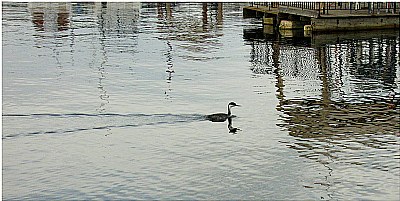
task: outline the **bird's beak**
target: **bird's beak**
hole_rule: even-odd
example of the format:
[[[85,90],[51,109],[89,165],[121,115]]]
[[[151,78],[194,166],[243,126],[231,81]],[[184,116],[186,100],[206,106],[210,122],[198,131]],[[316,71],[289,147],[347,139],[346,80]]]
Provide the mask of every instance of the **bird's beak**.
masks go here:
[[[237,104],[236,106],[240,107],[242,106]]]

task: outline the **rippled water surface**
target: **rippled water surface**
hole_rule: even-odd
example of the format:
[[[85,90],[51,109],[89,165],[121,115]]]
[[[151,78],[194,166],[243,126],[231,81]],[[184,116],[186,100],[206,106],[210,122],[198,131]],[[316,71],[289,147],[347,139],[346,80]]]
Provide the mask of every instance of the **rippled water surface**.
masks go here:
[[[242,7],[247,4],[227,3],[223,4],[183,3],[174,4],[106,3],[3,3],[2,27],[3,119],[2,139],[3,149],[3,200],[36,199],[40,200],[125,199],[250,199],[341,200],[345,199],[396,200],[400,197],[400,100],[399,32],[394,30],[367,32],[303,35],[296,32],[275,33],[260,25],[259,20],[242,18]],[[207,121],[205,115],[218,112],[226,112],[230,100],[243,106],[233,108],[232,112],[236,117],[221,123]]]

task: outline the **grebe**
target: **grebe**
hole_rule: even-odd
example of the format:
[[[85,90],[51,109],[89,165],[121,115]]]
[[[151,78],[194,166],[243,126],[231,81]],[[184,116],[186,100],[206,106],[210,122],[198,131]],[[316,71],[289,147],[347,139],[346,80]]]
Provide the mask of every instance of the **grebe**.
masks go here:
[[[239,106],[241,105],[239,105],[234,102],[230,102],[228,105],[228,112],[227,114],[223,113],[219,113],[208,115],[207,114],[206,119],[211,121],[214,122],[223,122],[227,120],[228,118],[235,117],[234,115],[231,115],[231,107]]]

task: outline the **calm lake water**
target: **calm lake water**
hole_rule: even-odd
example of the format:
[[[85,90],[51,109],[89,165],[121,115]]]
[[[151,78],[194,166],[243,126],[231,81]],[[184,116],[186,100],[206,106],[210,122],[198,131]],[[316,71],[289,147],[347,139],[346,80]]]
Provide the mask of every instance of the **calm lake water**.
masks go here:
[[[242,19],[242,4],[231,3],[223,4],[181,3],[173,5],[129,3],[3,3],[2,40],[3,106],[2,114],[3,174],[3,200],[9,200],[160,199],[255,199],[282,200],[397,200],[400,195],[400,69],[399,32],[394,30],[312,35],[308,37],[303,31],[275,33],[255,19]],[[216,123],[205,120],[204,116],[211,113],[226,112],[230,100],[242,105],[231,110],[237,117],[228,122]],[[241,129],[231,133],[228,126]]]

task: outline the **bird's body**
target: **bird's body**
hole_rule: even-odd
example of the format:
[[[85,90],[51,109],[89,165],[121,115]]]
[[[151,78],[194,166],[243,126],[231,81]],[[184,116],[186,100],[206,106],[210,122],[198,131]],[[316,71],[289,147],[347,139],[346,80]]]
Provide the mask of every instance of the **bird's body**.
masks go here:
[[[206,116],[207,120],[209,120],[215,122],[222,122],[226,121],[229,117],[227,114],[223,113],[217,113],[215,114],[208,115]]]
[[[240,106],[233,102],[230,102],[228,105],[228,113],[217,113],[209,115],[206,116],[206,119],[211,121],[214,122],[223,122],[227,120],[229,118],[235,117],[235,116],[231,114],[231,107]]]

